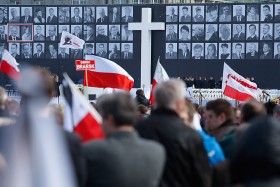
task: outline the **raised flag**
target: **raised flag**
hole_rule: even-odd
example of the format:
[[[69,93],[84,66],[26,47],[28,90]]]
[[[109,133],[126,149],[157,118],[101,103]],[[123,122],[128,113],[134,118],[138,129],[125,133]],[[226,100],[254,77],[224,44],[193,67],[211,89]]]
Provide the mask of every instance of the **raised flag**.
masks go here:
[[[102,123],[102,119],[98,112],[94,109],[81,93],[75,88],[74,84],[69,77],[65,73],[63,83],[63,91],[66,102],[65,103],[64,126],[67,131],[74,132],[80,136],[84,142],[96,139],[100,139],[104,138],[101,123]]]
[[[134,80],[124,69],[114,62],[110,60],[100,57],[92,55],[86,55],[86,60],[94,60],[95,62],[95,70],[86,70],[84,76],[84,80],[83,85],[85,86],[101,88],[111,88],[120,89],[128,91],[130,91],[134,84]]]
[[[20,78],[20,71],[18,67],[19,64],[17,62],[13,56],[5,49],[3,54],[0,66],[0,70],[4,73],[8,75],[11,78],[17,80]]]
[[[169,80],[169,77],[165,70],[162,66],[160,62],[160,58],[158,58],[157,66],[156,67],[155,72],[152,83],[152,87],[151,91],[150,98],[151,105],[154,105],[155,103],[154,97],[153,93],[155,88],[159,83],[164,81]]]
[[[63,31],[61,36],[61,40],[59,46],[63,48],[81,49],[83,49],[83,44],[84,46],[85,41],[70,33],[65,31]]]
[[[255,98],[255,99],[259,96],[260,92],[260,91],[257,86],[257,84],[246,79],[237,73],[232,69],[225,63],[224,64],[223,75],[222,90],[224,95],[229,97],[240,101],[244,101],[251,98]]]

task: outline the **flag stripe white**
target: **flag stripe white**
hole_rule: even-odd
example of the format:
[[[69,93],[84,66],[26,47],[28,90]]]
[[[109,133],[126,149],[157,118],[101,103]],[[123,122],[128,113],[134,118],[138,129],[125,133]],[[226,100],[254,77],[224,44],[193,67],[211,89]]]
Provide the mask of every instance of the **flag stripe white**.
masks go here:
[[[61,36],[61,40],[59,46],[63,48],[81,49],[83,49],[83,44],[84,46],[85,41],[70,33],[65,31],[63,31]]]

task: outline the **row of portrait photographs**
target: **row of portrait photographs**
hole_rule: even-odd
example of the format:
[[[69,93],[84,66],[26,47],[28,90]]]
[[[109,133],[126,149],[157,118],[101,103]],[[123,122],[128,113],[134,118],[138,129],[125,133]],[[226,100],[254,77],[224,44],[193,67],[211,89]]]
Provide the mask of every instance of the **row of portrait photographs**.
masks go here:
[[[261,43],[255,42],[249,42],[247,43],[166,43],[165,59],[224,59],[280,59],[280,42],[265,42]]]
[[[77,59],[84,59],[86,55],[96,55],[104,58],[113,59],[111,60],[118,59],[133,59],[133,44],[131,43],[85,43],[84,49],[72,49],[59,47],[59,44],[50,42],[48,43],[8,43],[8,50],[14,58],[19,58],[26,59],[33,58],[62,59],[70,59],[68,58]]]
[[[183,41],[202,42],[207,41],[211,42],[224,41],[242,41],[249,40],[247,41],[270,40],[280,40],[280,23],[272,24],[274,23],[260,23],[262,24],[250,23],[245,24],[239,23],[234,24],[166,24],[166,42],[179,41]]]
[[[71,32],[74,35],[80,38],[85,40],[86,42],[91,41],[133,41],[133,32],[130,30],[128,30],[128,24],[122,25],[57,25],[34,25],[34,26],[26,24],[24,25],[9,24],[7,25],[0,25],[0,41],[21,41],[25,42],[36,41],[60,41],[61,36],[63,31]]]
[[[114,6],[110,7],[104,6],[100,6],[96,7],[92,6],[88,6],[80,7],[82,6],[64,7],[56,7],[52,6],[48,7],[40,6],[26,6],[22,7],[10,6],[8,7],[0,7],[0,23],[32,23],[37,24],[46,23],[50,24],[59,23],[125,23],[133,21],[133,6]]]

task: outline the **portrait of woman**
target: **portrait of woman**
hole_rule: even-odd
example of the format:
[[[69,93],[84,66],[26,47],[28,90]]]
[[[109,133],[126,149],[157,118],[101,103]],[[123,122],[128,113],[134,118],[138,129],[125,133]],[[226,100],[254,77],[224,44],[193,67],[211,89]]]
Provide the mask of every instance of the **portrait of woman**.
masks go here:
[[[207,48],[205,56],[205,59],[217,59],[217,48],[215,44],[212,43],[208,45]]]
[[[257,7],[255,6],[248,6],[248,8],[247,13],[248,11],[247,16],[247,21],[259,21],[259,13],[258,13],[259,11]]]
[[[23,32],[22,38],[23,42],[25,40],[32,40],[32,38],[31,27],[29,26],[24,26],[22,30]]]

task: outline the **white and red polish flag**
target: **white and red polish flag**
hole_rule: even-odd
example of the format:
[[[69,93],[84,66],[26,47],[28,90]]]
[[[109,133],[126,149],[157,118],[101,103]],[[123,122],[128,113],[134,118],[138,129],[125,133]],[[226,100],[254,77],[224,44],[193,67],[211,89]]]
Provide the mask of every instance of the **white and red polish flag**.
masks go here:
[[[232,69],[225,63],[224,64],[223,75],[222,90],[224,95],[229,97],[240,101],[244,101],[251,98],[255,98],[255,99],[259,96],[260,92],[260,89],[258,89],[257,84],[246,79],[237,73]]]
[[[17,62],[13,56],[5,49],[3,54],[0,66],[0,71],[1,71],[6,74],[11,78],[17,80],[20,78],[20,71],[18,67],[19,64]]]
[[[160,62],[160,58],[158,58],[157,66],[156,67],[155,72],[152,83],[152,87],[151,91],[150,98],[151,105],[154,105],[155,104],[154,95],[154,90],[157,85],[161,82],[168,80],[169,80],[169,76],[168,75],[163,67]]]
[[[121,89],[126,91],[130,91],[134,84],[134,80],[124,69],[114,62],[110,60],[100,57],[92,55],[86,55],[86,60],[94,60],[95,62],[95,69],[93,70],[87,70],[86,69],[87,73],[85,71],[83,85],[85,86],[101,88],[106,88]]]
[[[101,124],[102,124],[102,118],[99,114],[90,104],[80,92],[75,88],[74,84],[68,76],[64,73],[63,87],[63,91],[66,102],[65,101],[64,122],[64,127],[66,131],[74,132],[80,136],[83,142],[86,142],[92,140],[99,139],[103,139],[104,136]]]
[[[61,36],[61,40],[59,46],[59,47],[66,48],[79,49],[83,49],[83,44],[84,46],[85,41],[74,35],[68,32],[64,31],[63,31]]]

